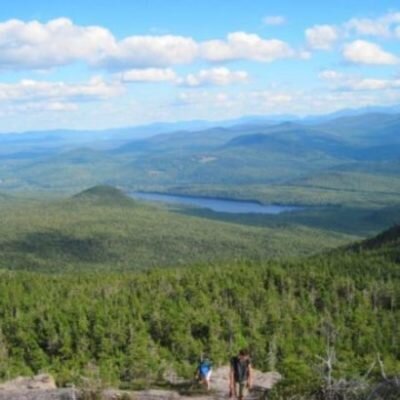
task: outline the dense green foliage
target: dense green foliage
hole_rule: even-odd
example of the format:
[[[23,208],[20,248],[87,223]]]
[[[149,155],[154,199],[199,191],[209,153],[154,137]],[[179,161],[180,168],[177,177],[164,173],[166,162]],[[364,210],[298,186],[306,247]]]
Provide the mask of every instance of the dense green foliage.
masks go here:
[[[235,263],[194,267],[190,269],[168,269],[124,274],[100,273],[45,275],[36,273],[2,271],[0,282],[0,374],[1,378],[46,370],[56,374],[59,382],[79,381],[79,376],[98,376],[106,383],[135,383],[156,381],[171,365],[179,374],[190,376],[200,353],[208,351],[217,364],[226,363],[230,354],[247,345],[251,350],[256,367],[265,370],[276,369],[285,375],[284,385],[294,391],[305,391],[320,383],[322,365],[317,356],[324,357],[328,345],[336,351],[337,359],[333,371],[335,377],[355,377],[365,374],[379,352],[388,374],[398,373],[400,366],[400,274],[398,238],[398,229],[375,242],[317,257],[301,262]],[[372,377],[380,371],[373,370]]]
[[[324,173],[317,173],[304,178],[282,183],[268,184],[243,184],[239,185],[231,184],[190,184],[166,187],[159,186],[149,187],[153,190],[192,195],[241,199],[253,199],[268,204],[273,203],[293,205],[324,206],[347,206],[363,208],[368,207],[379,207],[392,206],[399,203],[400,181],[400,162],[386,164],[387,169],[376,163],[363,167],[361,171],[357,171],[358,165],[347,166],[348,171],[331,171]]]
[[[96,143],[96,136],[87,131],[81,138],[64,131],[53,134],[7,135],[0,137],[0,184],[3,191],[42,191],[55,197],[58,192],[70,195],[93,185],[110,184],[127,190],[138,189],[197,195],[257,200],[261,202],[312,206],[296,212],[277,215],[233,215],[180,207],[155,207],[127,198],[121,191],[102,185],[67,198],[19,198],[0,194],[0,379],[43,371],[53,372],[60,383],[79,382],[82,377],[99,378],[105,383],[129,385],[155,382],[171,366],[181,375],[190,376],[199,355],[207,350],[217,364],[226,363],[230,355],[242,346],[250,347],[256,367],[264,370],[275,369],[284,375],[283,387],[290,392],[306,392],[321,384],[326,349],[335,349],[337,358],[333,369],[334,377],[356,378],[367,373],[379,353],[388,374],[400,374],[400,237],[397,227],[360,244],[348,245],[354,240],[371,235],[400,220],[400,167],[399,116],[372,114],[316,123],[252,124],[190,132],[178,132],[130,142],[130,132]],[[375,369],[370,374],[372,379],[380,372]]]
[[[186,266],[198,262],[210,262],[240,259],[258,260],[293,256],[306,255],[347,243],[353,238],[348,235],[331,233],[321,230],[287,224],[276,226],[255,227],[238,223],[229,223],[185,215],[180,212],[147,205],[130,199],[117,189],[100,186],[85,191],[69,199],[33,201],[23,200],[0,203],[0,267],[11,269],[58,271],[95,269],[110,270],[134,270],[157,266]]]
[[[275,215],[243,214],[235,214],[219,213],[204,209],[183,209],[179,212],[189,215],[192,215],[215,220],[223,221],[252,226],[271,228],[278,228],[284,226],[304,226],[329,232],[335,232],[343,234],[352,235],[363,237],[371,236],[400,221],[400,205],[391,207],[375,208],[364,208],[346,206],[326,207],[308,207],[302,208],[294,212],[287,212]]]

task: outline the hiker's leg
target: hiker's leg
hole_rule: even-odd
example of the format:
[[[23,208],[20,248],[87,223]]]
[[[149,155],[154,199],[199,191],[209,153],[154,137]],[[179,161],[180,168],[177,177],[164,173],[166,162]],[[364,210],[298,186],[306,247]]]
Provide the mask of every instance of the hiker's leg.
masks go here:
[[[201,374],[199,375],[199,379],[198,381],[199,385],[204,386],[206,386],[206,379],[205,375]]]
[[[212,371],[211,370],[207,373],[206,378],[206,386],[207,390],[210,390],[210,383]]]
[[[244,396],[244,384],[245,383],[241,382],[239,384],[239,400],[243,400]]]
[[[234,398],[237,398],[237,382],[234,382],[233,385],[232,390],[232,394]]]

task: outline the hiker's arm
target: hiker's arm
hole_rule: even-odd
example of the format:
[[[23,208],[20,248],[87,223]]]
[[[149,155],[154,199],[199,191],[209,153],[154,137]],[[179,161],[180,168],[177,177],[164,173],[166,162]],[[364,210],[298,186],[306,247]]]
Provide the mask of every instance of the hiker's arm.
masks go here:
[[[248,368],[248,378],[247,382],[248,388],[251,388],[253,383],[253,371],[251,365],[251,363]]]
[[[234,386],[234,372],[232,367],[231,365],[229,372],[229,391],[232,392],[233,392]]]

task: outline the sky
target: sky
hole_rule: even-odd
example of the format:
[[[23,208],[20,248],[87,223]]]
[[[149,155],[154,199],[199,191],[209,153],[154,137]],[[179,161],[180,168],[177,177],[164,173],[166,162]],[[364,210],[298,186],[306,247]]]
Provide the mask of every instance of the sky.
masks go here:
[[[203,120],[222,120],[251,115],[269,115],[292,114],[301,116],[333,112],[342,109],[369,106],[387,106],[400,104],[400,5],[398,1],[376,0],[295,1],[241,0],[72,0],[68,1],[15,0],[5,2],[0,9],[0,132],[13,132],[54,129],[102,129],[137,125],[163,121]]]

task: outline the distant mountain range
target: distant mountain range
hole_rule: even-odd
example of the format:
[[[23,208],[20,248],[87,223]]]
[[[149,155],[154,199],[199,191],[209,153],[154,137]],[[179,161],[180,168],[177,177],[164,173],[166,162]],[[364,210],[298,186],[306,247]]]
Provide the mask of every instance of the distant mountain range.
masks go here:
[[[333,114],[310,118],[288,120],[290,116],[282,116],[283,121],[278,118],[274,121],[268,117],[247,117],[232,121],[219,122],[219,127],[208,121],[196,121],[167,124],[162,123],[139,127],[98,131],[55,131],[0,135],[0,190],[53,190],[72,191],[99,184],[109,184],[126,188],[146,188],[187,187],[195,185],[291,185],[303,185],[305,181],[324,186],[330,181],[338,182],[337,173],[341,174],[344,187],[354,186],[354,173],[369,175],[368,183],[384,177],[389,193],[400,167],[400,112],[396,113],[394,109],[369,109],[367,113],[357,110],[346,110]],[[361,182],[357,187],[363,187],[364,177],[359,175]],[[335,191],[340,188],[335,182]]]
[[[291,121],[301,122],[303,124],[317,124],[324,121],[328,121],[343,117],[375,113],[386,114],[393,114],[400,113],[400,106],[382,107],[374,107],[370,106],[356,109],[343,109],[330,114],[312,115],[301,117],[292,114],[262,115],[257,115],[245,116],[233,119],[212,121],[204,120],[196,120],[172,122],[158,122],[144,125],[96,130],[71,130],[67,129],[35,131],[0,133],[0,144],[16,145],[21,142],[34,147],[39,144],[48,148],[52,148],[60,146],[61,144],[65,146],[91,144],[100,147],[108,146],[104,143],[148,138],[154,135],[179,131],[197,131],[217,127],[223,127],[230,128],[236,126],[274,125],[282,122]]]

